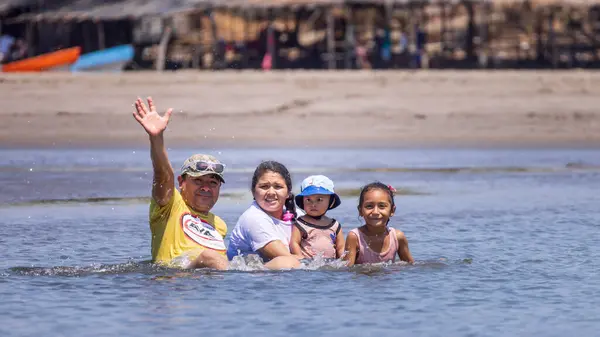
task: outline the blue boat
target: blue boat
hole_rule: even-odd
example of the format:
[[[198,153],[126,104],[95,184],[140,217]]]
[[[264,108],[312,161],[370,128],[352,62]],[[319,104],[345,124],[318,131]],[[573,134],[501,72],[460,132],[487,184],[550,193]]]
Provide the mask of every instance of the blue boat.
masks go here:
[[[75,63],[71,65],[70,69],[72,72],[91,71],[114,72],[118,72],[123,70],[124,66],[132,60],[134,56],[134,49],[132,45],[122,45],[81,55]]]

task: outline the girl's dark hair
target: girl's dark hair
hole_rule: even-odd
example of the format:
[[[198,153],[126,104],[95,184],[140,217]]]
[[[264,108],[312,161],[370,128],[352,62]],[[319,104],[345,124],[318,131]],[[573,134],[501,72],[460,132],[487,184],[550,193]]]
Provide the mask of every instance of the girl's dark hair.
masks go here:
[[[269,171],[277,173],[281,175],[285,181],[286,185],[288,189],[288,197],[285,201],[285,206],[286,210],[293,214],[295,220],[296,216],[297,218],[296,208],[294,200],[294,194],[290,191],[292,191],[292,182],[291,175],[287,168],[282,164],[278,162],[274,161],[264,161],[259,164],[255,170],[252,178],[251,187],[251,191],[254,193],[255,188],[259,180],[262,175]]]
[[[388,193],[390,201],[392,208],[395,206],[394,197],[394,191],[390,188],[391,187],[380,182],[372,182],[362,187],[361,190],[359,198],[359,203],[358,207],[361,208],[364,202],[364,196],[368,191],[375,190],[377,189],[382,190]]]

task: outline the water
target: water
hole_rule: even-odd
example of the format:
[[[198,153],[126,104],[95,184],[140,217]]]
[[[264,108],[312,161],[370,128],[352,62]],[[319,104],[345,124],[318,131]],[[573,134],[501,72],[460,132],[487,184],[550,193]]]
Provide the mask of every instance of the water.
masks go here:
[[[175,271],[151,265],[147,205],[151,182],[151,168],[147,149],[124,150],[0,150],[0,246],[4,255],[0,263],[0,336],[126,335],[131,336],[194,334],[227,336],[254,335],[267,331],[276,336],[395,336],[405,332],[413,336],[562,336],[571,332],[594,337],[600,328],[599,292],[600,244],[600,150],[348,150],[269,149],[211,151],[228,164],[227,182],[215,210],[231,227],[252,200],[248,188],[253,168],[263,159],[278,159],[291,169],[296,190],[304,176],[322,173],[331,177],[342,195],[342,205],[329,214],[341,221],[345,233],[359,224],[356,209],[358,187],[378,178],[403,192],[397,197],[398,211],[392,225],[405,231],[416,263],[413,267],[402,264],[351,268],[313,264],[302,270],[273,272],[238,265],[234,271]],[[193,150],[176,149],[168,152],[176,169]]]

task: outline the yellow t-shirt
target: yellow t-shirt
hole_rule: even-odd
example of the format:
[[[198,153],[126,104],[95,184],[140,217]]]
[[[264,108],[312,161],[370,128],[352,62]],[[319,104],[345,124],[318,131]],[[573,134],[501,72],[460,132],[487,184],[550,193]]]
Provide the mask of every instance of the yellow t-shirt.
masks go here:
[[[150,227],[152,235],[152,261],[165,264],[184,253],[189,254],[191,259],[195,259],[203,249],[212,249],[224,255],[226,251],[224,240],[227,232],[226,223],[219,217],[209,212],[206,216],[190,209],[184,201],[179,191],[176,188],[169,203],[161,208],[152,198],[150,206]]]

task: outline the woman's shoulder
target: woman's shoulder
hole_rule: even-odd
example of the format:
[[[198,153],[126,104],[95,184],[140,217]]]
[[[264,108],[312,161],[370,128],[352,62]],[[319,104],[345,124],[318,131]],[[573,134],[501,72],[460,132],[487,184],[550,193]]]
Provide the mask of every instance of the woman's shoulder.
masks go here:
[[[242,225],[250,223],[262,222],[266,220],[272,221],[271,217],[263,211],[253,202],[241,215],[238,220],[238,225]]]

